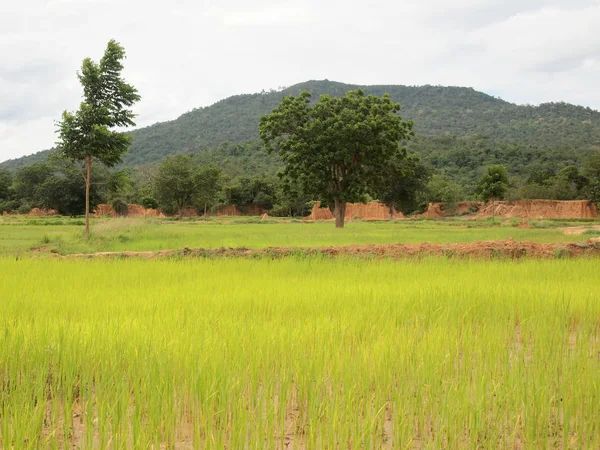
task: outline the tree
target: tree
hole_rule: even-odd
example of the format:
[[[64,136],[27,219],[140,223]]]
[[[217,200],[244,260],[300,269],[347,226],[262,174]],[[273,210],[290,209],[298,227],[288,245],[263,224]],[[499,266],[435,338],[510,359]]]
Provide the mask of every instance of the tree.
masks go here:
[[[276,188],[275,196],[276,201],[272,209],[269,214],[274,216],[303,217],[308,215],[311,211],[312,205],[311,199],[304,194],[302,187],[299,183],[292,180],[288,177],[280,174]]]
[[[160,165],[154,177],[154,187],[155,197],[161,209],[167,213],[178,212],[181,218],[183,216],[184,208],[192,205],[194,196],[197,192],[198,188],[198,175],[199,169],[197,164],[190,155],[182,154],[177,154],[166,158]]]
[[[477,190],[482,200],[486,202],[489,201],[502,200],[507,192],[509,183],[508,177],[508,173],[505,167],[501,165],[493,165],[486,168],[485,172],[478,182]]]
[[[387,94],[382,97],[366,96],[362,89],[347,92],[345,96],[338,98],[322,95],[314,106],[310,105],[311,94],[305,91],[298,96],[286,96],[271,113],[261,117],[259,128],[260,137],[271,152],[277,150],[284,164],[284,175],[300,182],[305,193],[316,199],[333,201],[337,228],[343,228],[346,203],[359,200],[365,193],[374,189],[377,178],[393,157],[400,153],[399,141],[412,137],[412,122],[405,122],[397,114],[401,105],[393,102]]]
[[[120,198],[115,198],[111,203],[111,205],[116,214],[121,217],[126,217],[128,214],[128,204]]]
[[[212,165],[206,165],[204,166],[200,166],[196,175],[196,183],[197,187],[196,200],[197,205],[201,208],[203,208],[204,214],[206,216],[208,209],[216,204],[218,197],[218,195],[222,188],[222,183],[223,175],[222,171],[218,166]]]
[[[487,167],[484,174],[480,179],[477,186],[477,191],[484,202],[492,201],[492,220],[494,220],[495,211],[494,204],[495,200],[503,200],[509,186],[508,173],[505,167],[501,165],[493,165]]]
[[[9,205],[12,195],[12,183],[13,179],[12,174],[9,170],[4,169],[0,169],[0,214],[5,210],[12,209],[12,205]]]
[[[409,213],[418,209],[419,205],[419,194],[424,191],[426,185],[432,174],[430,169],[422,164],[416,155],[407,156],[404,151],[392,159],[382,172],[377,184],[376,197],[389,208],[390,219],[392,219],[394,210],[398,210],[404,213]]]
[[[152,197],[144,197],[141,202],[142,206],[147,209],[157,209],[158,207],[158,203],[156,199]]]
[[[90,193],[92,162],[97,160],[108,167],[112,167],[121,161],[122,156],[130,146],[131,138],[121,131],[113,130],[117,127],[122,128],[136,125],[133,120],[135,116],[129,108],[140,99],[136,89],[124,81],[121,75],[123,68],[122,60],[125,59],[125,52],[122,46],[112,39],[107,45],[104,55],[98,64],[88,58],[84,59],[78,77],[84,90],[83,101],[75,113],[63,111],[62,119],[58,125],[59,141],[57,147],[59,153],[70,160],[85,163],[86,171],[85,179],[86,205],[85,214],[86,218],[85,233],[89,238]]]
[[[268,177],[262,176],[258,176],[252,177],[244,176],[238,178],[231,184],[224,189],[225,200],[227,204],[235,204],[239,210],[243,212],[247,211],[250,205],[256,205],[266,209],[271,209],[275,203],[276,188],[274,180]]]
[[[446,176],[439,174],[434,174],[426,185],[423,195],[426,203],[437,202],[452,204],[460,200],[463,195],[461,186],[453,182]]]

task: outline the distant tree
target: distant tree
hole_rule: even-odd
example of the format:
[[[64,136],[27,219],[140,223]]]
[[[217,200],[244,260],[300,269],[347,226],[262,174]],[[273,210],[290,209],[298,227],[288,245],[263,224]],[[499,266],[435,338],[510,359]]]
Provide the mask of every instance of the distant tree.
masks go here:
[[[111,205],[113,209],[118,216],[125,217],[128,215],[128,205],[126,202],[119,198],[112,200]]]
[[[458,201],[463,197],[463,191],[461,186],[450,179],[446,176],[441,174],[433,174],[426,186],[423,193],[423,200],[425,203],[438,202],[450,204],[456,203]]]
[[[54,171],[51,165],[47,161],[43,161],[17,169],[14,178],[14,191],[19,203],[29,205],[29,207],[42,207],[42,195],[44,192],[42,188],[47,179],[51,177]]]
[[[582,196],[587,199],[599,205],[600,207],[600,150],[596,150],[593,154],[588,157],[584,163],[583,168],[583,172],[590,183],[582,190]]]
[[[157,200],[153,197],[145,197],[141,200],[141,204],[144,208],[149,209],[156,209],[158,208],[158,204]]]
[[[107,45],[104,55],[98,64],[88,58],[84,59],[81,70],[78,76],[84,91],[84,99],[76,113],[64,111],[58,126],[59,140],[57,147],[60,154],[71,160],[85,163],[86,170],[85,181],[85,214],[86,218],[85,233],[89,238],[90,192],[93,160],[97,160],[108,167],[112,167],[121,161],[122,156],[130,146],[131,138],[121,131],[114,131],[116,127],[121,128],[135,125],[133,112],[129,108],[140,99],[136,89],[121,78],[123,68],[122,61],[125,57],[125,52],[122,46],[112,39]]]
[[[9,195],[12,182],[12,174],[9,170],[5,169],[0,169],[0,201],[7,199]]]
[[[12,173],[8,170],[4,169],[0,169],[0,214],[4,211],[8,211],[13,209],[15,205],[12,202],[13,193],[12,190],[12,184],[13,178]]]
[[[178,212],[179,216],[183,216],[184,208],[192,205],[194,197],[198,190],[198,175],[199,169],[198,165],[190,155],[178,154],[166,158],[159,166],[154,178],[154,190],[155,196],[161,209],[168,213]]]
[[[486,168],[485,172],[478,182],[477,191],[483,201],[488,202],[488,201],[503,200],[509,185],[508,173],[505,167],[501,165],[493,165]]]
[[[313,202],[311,198],[304,193],[301,185],[280,173],[279,181],[276,184],[275,203],[269,214],[276,216],[299,217],[307,216],[311,211]]]
[[[275,182],[270,178],[263,176],[258,176],[252,177],[244,176],[240,177],[224,189],[226,203],[236,205],[240,211],[245,212],[250,205],[256,205],[266,209],[270,209],[274,206],[275,198]]]
[[[484,175],[480,179],[477,186],[477,191],[483,201],[492,203],[492,220],[495,220],[495,213],[494,202],[497,200],[503,200],[508,190],[509,184],[508,173],[505,167],[501,165],[494,165],[486,168]]]
[[[356,201],[375,187],[377,177],[400,151],[398,142],[412,137],[412,122],[405,122],[397,115],[401,105],[393,102],[387,94],[382,97],[366,96],[359,88],[337,99],[323,94],[314,105],[310,104],[311,94],[305,91],[298,96],[286,96],[271,113],[260,118],[259,135],[269,150],[277,150],[284,164],[284,174],[292,179],[300,182],[305,193],[316,199],[331,199],[334,204],[336,227],[343,227],[347,202]]]
[[[392,218],[394,209],[406,213],[414,212],[419,206],[419,196],[425,189],[427,183],[431,176],[431,170],[422,164],[416,155],[411,155],[407,157],[404,151],[399,156],[392,158],[389,164],[383,169],[377,182],[375,193],[377,198],[389,208],[390,218]]]
[[[195,197],[195,202],[199,209],[203,210],[203,214],[206,216],[209,208],[213,207],[217,203],[219,194],[222,190],[223,174],[222,170],[217,165],[204,165],[199,167],[196,176],[196,181],[197,191]]]

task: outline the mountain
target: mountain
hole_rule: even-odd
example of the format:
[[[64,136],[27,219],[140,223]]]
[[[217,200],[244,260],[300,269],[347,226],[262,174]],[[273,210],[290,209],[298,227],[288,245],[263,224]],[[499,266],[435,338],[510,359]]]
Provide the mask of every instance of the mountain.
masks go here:
[[[172,121],[159,123],[130,132],[134,138],[131,149],[124,158],[123,165],[131,167],[159,161],[169,154],[181,152],[196,152],[216,162],[226,157],[235,162],[235,154],[241,147],[247,160],[249,147],[230,145],[223,151],[222,145],[244,143],[258,140],[258,123],[261,116],[273,110],[285,95],[297,94],[305,90],[310,91],[316,100],[320,94],[339,96],[352,89],[361,88],[368,94],[381,95],[387,93],[402,105],[401,115],[405,119],[414,120],[416,134],[422,137],[411,144],[416,150],[420,144],[435,153],[430,147],[438,144],[442,148],[451,142],[454,150],[474,146],[473,142],[485,143],[484,147],[511,148],[515,147],[541,149],[536,154],[548,151],[584,154],[595,148],[600,148],[600,112],[591,109],[564,103],[548,103],[537,106],[513,104],[470,88],[458,87],[385,85],[373,86],[361,86],[323,80],[304,82],[282,90],[232,96],[207,107],[195,109]],[[45,157],[45,151],[36,154],[2,163],[0,167],[17,167],[29,164]],[[260,154],[265,162],[258,166],[268,165],[270,155]],[[251,145],[256,151],[260,151],[259,145]]]

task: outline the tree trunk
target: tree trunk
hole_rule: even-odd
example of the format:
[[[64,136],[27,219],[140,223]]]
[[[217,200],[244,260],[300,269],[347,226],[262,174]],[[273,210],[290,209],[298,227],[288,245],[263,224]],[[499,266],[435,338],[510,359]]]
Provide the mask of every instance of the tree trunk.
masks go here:
[[[86,190],[86,197],[85,202],[86,200],[85,221],[85,234],[86,238],[89,238],[90,230],[89,222],[90,204],[90,196],[91,174],[91,167],[92,157],[88,155],[87,162]]]
[[[336,222],[336,228],[343,228],[344,226],[345,218],[346,202],[335,196],[334,203],[334,214]]]
[[[492,195],[491,199],[492,205],[492,222],[495,223],[495,199]]]
[[[391,221],[393,220],[394,212],[394,208],[393,206],[389,206],[389,220]]]
[[[204,217],[208,216],[207,215],[207,204],[205,201],[204,206]]]

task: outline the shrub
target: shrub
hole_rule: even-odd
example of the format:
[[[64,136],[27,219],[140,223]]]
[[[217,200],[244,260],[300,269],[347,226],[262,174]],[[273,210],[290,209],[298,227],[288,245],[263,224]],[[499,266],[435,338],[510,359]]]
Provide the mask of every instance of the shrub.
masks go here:
[[[152,197],[144,197],[142,200],[142,206],[147,209],[157,209],[158,207],[158,203],[156,199]]]
[[[127,216],[128,212],[128,205],[123,200],[119,199],[115,199],[111,204],[112,207],[115,212],[118,216]]]

